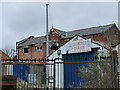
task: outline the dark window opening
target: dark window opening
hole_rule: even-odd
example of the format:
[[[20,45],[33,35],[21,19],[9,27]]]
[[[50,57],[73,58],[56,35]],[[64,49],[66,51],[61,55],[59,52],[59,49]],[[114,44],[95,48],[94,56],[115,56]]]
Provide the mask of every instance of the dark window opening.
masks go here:
[[[117,34],[117,30],[114,30],[114,33]]]
[[[55,41],[51,42],[50,41],[50,46],[51,50],[57,50],[59,46],[59,43]]]
[[[36,49],[36,51],[42,51],[42,46],[37,46]]]
[[[57,50],[58,48],[54,43],[51,47],[51,50]]]
[[[56,32],[52,31],[51,30],[50,35],[54,35],[53,36],[56,34],[54,33]]]
[[[24,48],[23,51],[23,53],[28,53],[28,48]]]

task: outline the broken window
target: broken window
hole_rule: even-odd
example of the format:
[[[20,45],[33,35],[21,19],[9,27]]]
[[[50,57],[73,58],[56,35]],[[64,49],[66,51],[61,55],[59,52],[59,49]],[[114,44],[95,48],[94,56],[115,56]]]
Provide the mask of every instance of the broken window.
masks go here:
[[[117,34],[117,30],[114,30],[114,33]]]
[[[58,48],[54,43],[51,47],[51,50],[57,50]]]
[[[51,50],[57,50],[58,48],[58,43],[56,42],[51,42],[50,44]]]
[[[23,53],[28,53],[28,48],[23,48]]]
[[[42,46],[37,46],[36,49],[36,51],[42,51]]]

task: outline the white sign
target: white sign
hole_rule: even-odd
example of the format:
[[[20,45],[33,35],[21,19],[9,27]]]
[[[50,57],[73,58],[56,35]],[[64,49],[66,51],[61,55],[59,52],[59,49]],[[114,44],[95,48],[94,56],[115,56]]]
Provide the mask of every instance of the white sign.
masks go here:
[[[91,51],[91,39],[85,39],[87,40],[81,39],[78,40],[74,39],[66,46],[68,47],[66,47],[69,53],[73,53],[86,52]]]

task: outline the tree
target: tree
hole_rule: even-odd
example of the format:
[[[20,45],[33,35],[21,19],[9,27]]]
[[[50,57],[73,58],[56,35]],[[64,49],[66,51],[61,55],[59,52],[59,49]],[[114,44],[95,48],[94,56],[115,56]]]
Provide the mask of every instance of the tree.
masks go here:
[[[6,48],[2,50],[4,51],[3,52],[8,55],[8,56],[12,58],[14,56],[15,56],[14,52],[15,54],[15,50],[14,49]]]
[[[112,84],[111,73],[111,63],[107,62],[111,60],[107,59],[101,59],[103,60],[95,59],[97,60],[93,61],[93,63],[89,63],[88,65],[89,66],[85,68],[85,66],[81,66],[78,70],[79,73],[78,74],[79,77],[84,79],[85,81],[83,85],[80,87],[85,88],[112,88]]]

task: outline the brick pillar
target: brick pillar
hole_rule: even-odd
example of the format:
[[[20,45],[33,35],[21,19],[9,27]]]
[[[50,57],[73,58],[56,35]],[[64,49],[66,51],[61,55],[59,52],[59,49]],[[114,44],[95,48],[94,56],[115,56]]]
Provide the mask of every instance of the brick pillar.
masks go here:
[[[117,53],[117,51],[115,50],[111,52],[113,53],[112,54],[114,58],[118,58]]]

